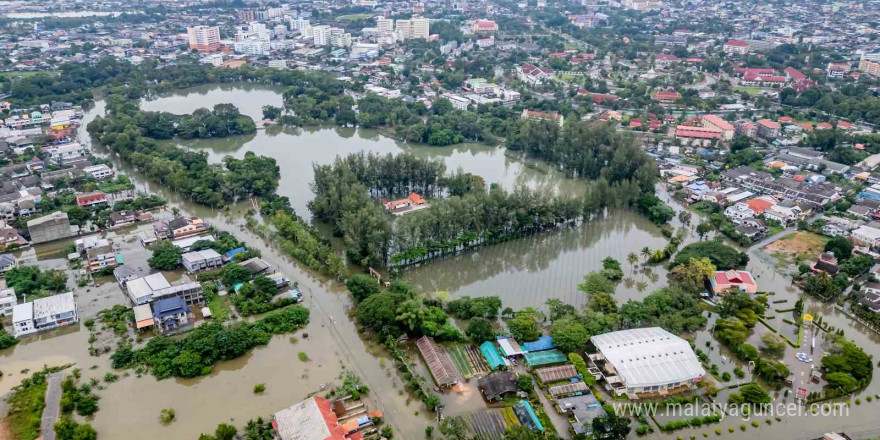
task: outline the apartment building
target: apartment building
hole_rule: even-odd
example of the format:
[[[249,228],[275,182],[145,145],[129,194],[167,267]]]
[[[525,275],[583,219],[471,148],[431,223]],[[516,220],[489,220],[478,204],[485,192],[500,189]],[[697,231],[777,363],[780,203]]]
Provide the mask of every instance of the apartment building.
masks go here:
[[[189,45],[189,49],[193,51],[193,49],[204,52],[216,51],[221,47],[219,26],[195,26],[193,27],[188,27],[187,30]]]
[[[37,299],[32,302],[25,303],[14,306],[13,311],[13,330],[16,337],[75,323],[78,321],[78,317],[75,300],[72,291],[61,294]]]

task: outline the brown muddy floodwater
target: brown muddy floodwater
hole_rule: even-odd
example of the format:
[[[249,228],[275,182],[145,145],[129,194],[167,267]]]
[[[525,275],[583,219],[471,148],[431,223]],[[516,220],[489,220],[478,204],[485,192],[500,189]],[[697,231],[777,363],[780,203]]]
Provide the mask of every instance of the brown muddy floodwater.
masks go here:
[[[274,337],[269,344],[235,360],[218,364],[212,374],[197,379],[157,381],[150,376],[123,378],[99,392],[102,400],[92,423],[103,439],[194,439],[223,422],[242,426],[250,417],[265,416],[332,385],[344,367],[355,371],[371,389],[366,404],[385,413],[398,438],[409,440],[424,438],[424,426],[434,423],[419,401],[412,401],[383,349],[361,338],[348,315],[352,303],[343,287],[311,274],[243,227],[243,217],[250,204],[242,203],[222,212],[193,204],[169,192],[111,156],[116,168],[127,173],[140,191],[161,195],[182,212],[197,215],[258,249],[272,266],[301,284],[311,316],[310,325],[295,335],[299,341],[292,345],[287,334]],[[601,268],[601,260],[610,255],[623,263],[625,278],[616,291],[618,303],[640,299],[667,283],[664,266],[634,267],[625,262],[630,251],[639,254],[644,246],[655,249],[667,244],[657,227],[633,212],[614,211],[579,225],[547,232],[435,262],[406,272],[403,277],[425,292],[445,291],[450,297],[498,295],[507,307],[541,307],[551,297],[579,306],[585,302],[577,287],[586,273]],[[226,155],[241,156],[247,151],[275,157],[281,169],[280,193],[289,197],[298,214],[309,217],[306,205],[311,198],[312,162],[327,163],[337,156],[359,151],[394,153],[406,151],[419,155],[443,158],[450,171],[460,167],[510,189],[520,184],[573,195],[583,191],[583,183],[565,178],[542,163],[521,160],[502,149],[473,144],[450,147],[414,146],[383,137],[377,131],[334,128],[288,130],[270,127],[253,135],[227,139],[182,142],[182,146],[207,151],[214,162]],[[71,327],[24,340],[16,347],[0,353],[0,392],[5,392],[26,376],[18,371],[74,361],[87,378],[102,378],[110,369],[108,356],[92,357],[88,355],[88,332],[83,328]],[[880,393],[877,381],[859,395],[863,405],[852,405],[846,417],[790,417],[741,432],[741,419],[726,419],[717,425],[667,434],[652,433],[651,438],[687,438],[722,428],[724,438],[771,438],[783,440],[813,438],[833,429],[859,433],[880,429],[876,404],[865,403],[864,396]],[[280,89],[249,85],[205,86],[144,102],[143,109],[183,113],[225,102],[235,103],[244,114],[260,119],[262,105],[281,105]],[[776,307],[791,307],[799,296],[789,277],[776,272],[759,250],[751,250],[749,267],[762,289],[777,292],[773,299],[789,301]],[[847,336],[877,357],[880,336],[849,320],[833,307],[806,299],[807,312],[822,315],[828,324],[845,329]],[[483,407],[473,379],[442,399],[451,414],[467,412]],[[723,373],[739,364],[715,342],[705,346],[712,336],[705,330],[692,336]],[[76,291],[80,301],[103,297],[96,304],[124,303],[122,293],[113,282]],[[58,264],[52,259],[64,259],[50,248],[30,250],[41,266]],[[808,366],[794,360],[795,349],[788,348],[785,360],[795,374],[798,387]],[[158,415],[162,408],[175,408],[178,420],[167,426],[160,425]],[[145,264],[145,254],[126,244],[123,253],[135,264]],[[103,101],[86,113],[85,123],[104,111]],[[697,241],[693,228],[699,221],[695,216],[684,243]],[[266,393],[257,396],[251,391],[255,383],[266,383]],[[756,345],[765,328],[758,326],[748,342]],[[783,330],[785,314],[777,312],[772,324]],[[84,125],[80,129],[81,143],[90,144]],[[299,362],[298,352],[305,352],[311,361]],[[95,145],[93,152],[107,156],[107,150]],[[97,305],[83,314],[83,318],[100,310]]]

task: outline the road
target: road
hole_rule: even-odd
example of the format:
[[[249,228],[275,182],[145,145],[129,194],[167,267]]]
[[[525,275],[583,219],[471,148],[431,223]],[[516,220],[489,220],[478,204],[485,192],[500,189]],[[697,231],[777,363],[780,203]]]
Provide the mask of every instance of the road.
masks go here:
[[[788,235],[797,231],[797,227],[791,227],[771,236],[765,238],[759,242],[753,244],[749,247],[749,251],[759,249]]]
[[[42,440],[55,440],[55,435],[54,426],[60,414],[60,399],[62,394],[61,383],[66,375],[62,372],[56,372],[46,376],[47,384],[47,389],[45,397],[45,407],[43,411],[41,422],[41,436]]]

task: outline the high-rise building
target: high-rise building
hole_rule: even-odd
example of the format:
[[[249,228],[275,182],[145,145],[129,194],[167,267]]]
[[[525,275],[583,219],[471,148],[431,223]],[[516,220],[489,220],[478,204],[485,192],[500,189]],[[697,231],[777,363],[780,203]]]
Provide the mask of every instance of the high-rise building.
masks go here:
[[[382,32],[392,32],[394,24],[393,20],[386,18],[377,18],[377,31]]]
[[[304,34],[306,29],[310,26],[310,21],[302,17],[298,17],[290,21],[291,29],[295,31],[299,31],[302,34]]]
[[[190,50],[195,49],[201,51],[215,51],[221,47],[219,27],[213,26],[196,26],[187,28]]]
[[[415,17],[415,16],[408,20],[402,20],[400,19],[396,21],[396,32],[401,35],[406,39],[420,38],[427,39],[429,35],[429,19],[421,17]]]
[[[859,70],[862,72],[875,77],[880,77],[880,54],[871,53],[873,54],[866,54],[861,57],[859,65]]]
[[[317,26],[312,26],[314,46],[325,46],[329,44],[330,35],[330,31],[331,27],[326,25],[321,25]]]

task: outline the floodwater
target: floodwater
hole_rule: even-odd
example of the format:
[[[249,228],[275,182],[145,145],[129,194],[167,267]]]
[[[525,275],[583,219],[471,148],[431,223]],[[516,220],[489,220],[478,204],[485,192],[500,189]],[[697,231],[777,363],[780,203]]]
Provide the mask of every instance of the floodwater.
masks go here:
[[[195,438],[225,421],[240,426],[250,418],[268,415],[302,399],[338,377],[344,367],[354,370],[372,390],[366,401],[370,408],[383,411],[400,439],[422,439],[425,425],[434,424],[420,402],[413,401],[403,388],[403,383],[382,349],[361,338],[349,316],[350,298],[341,286],[314,276],[243,227],[243,216],[250,204],[242,203],[223,211],[197,206],[164,189],[109,155],[116,168],[129,175],[140,191],[161,195],[184,213],[201,216],[220,229],[235,233],[239,238],[262,251],[265,260],[301,285],[312,318],[307,328],[295,334],[299,341],[291,343],[288,335],[275,336],[269,344],[235,360],[218,364],[212,374],[198,379],[157,381],[151,377],[124,377],[101,392],[101,409],[91,422],[104,438]],[[585,299],[576,289],[586,273],[601,268],[601,260],[610,255],[623,263],[625,278],[615,293],[619,303],[639,299],[667,283],[663,266],[631,266],[625,259],[630,252],[640,253],[642,247],[658,248],[666,244],[658,228],[632,212],[614,211],[584,223],[448,258],[409,271],[403,276],[425,292],[446,291],[450,297],[496,295],[509,307],[542,306],[550,297],[581,306]],[[282,170],[280,192],[288,196],[299,213],[307,216],[306,203],[313,197],[309,188],[312,162],[327,163],[336,156],[363,150],[394,153],[402,151],[443,158],[449,169],[462,168],[511,189],[519,183],[574,195],[583,189],[583,184],[563,177],[542,164],[519,160],[500,149],[477,145],[446,147],[412,146],[383,137],[376,131],[332,128],[287,131],[274,127],[241,138],[187,142],[182,145],[207,151],[213,162],[228,154],[241,158],[247,150],[276,157]],[[19,370],[75,361],[87,378],[101,378],[110,370],[108,356],[88,356],[88,331],[79,327],[70,327],[31,338],[0,354],[0,393],[26,377]],[[859,395],[864,403],[851,406],[848,416],[789,418],[743,432],[738,429],[742,420],[732,418],[706,428],[655,435],[651,438],[685,438],[722,428],[724,437],[798,439],[813,438],[833,429],[859,434],[880,427],[875,418],[877,403],[866,403],[864,396],[880,393],[877,381]],[[277,89],[246,86],[206,86],[144,104],[144,109],[186,112],[224,102],[234,102],[243,112],[259,120],[262,104],[280,105]],[[880,336],[849,320],[831,306],[807,300],[806,312],[822,315],[828,324],[845,329],[847,336],[874,355],[879,354]],[[789,300],[775,308],[790,308],[799,295],[788,278],[761,261],[761,252],[752,250],[749,267],[762,289],[777,292],[772,300]],[[481,406],[472,380],[456,394],[444,397],[444,403],[464,406],[449,413],[470,411]],[[712,341],[711,360],[726,372],[735,366],[728,353]],[[158,422],[159,410],[170,407],[176,410],[177,421],[165,427]],[[794,350],[788,349],[785,360],[798,375],[805,366],[795,367]],[[102,101],[86,113],[85,123],[104,111]],[[693,336],[702,350],[711,336],[705,330]],[[756,345],[764,329],[759,323],[749,341]],[[256,383],[266,383],[266,394],[256,395],[251,391]],[[782,328],[785,313],[776,313],[773,325]],[[298,360],[298,352],[305,352],[311,360],[305,364]],[[685,243],[697,241],[691,225]],[[38,248],[30,253],[52,255],[51,249]],[[84,126],[80,130],[81,142],[90,144]],[[109,152],[95,145],[92,151],[103,157]],[[77,288],[78,295],[92,295]]]
[[[313,179],[312,163],[325,164],[332,162],[336,157],[362,151],[384,154],[408,152],[420,157],[438,157],[443,159],[449,172],[460,168],[483,177],[487,183],[498,183],[508,189],[521,185],[569,194],[575,194],[584,189],[582,183],[569,179],[565,179],[545,165],[532,161],[522,161],[501,149],[480,144],[466,144],[444,147],[408,144],[383,136],[376,130],[333,127],[284,128],[269,126],[254,134],[217,139],[174,140],[179,145],[207,152],[212,162],[219,162],[225,156],[229,155],[240,158],[249,151],[275,158],[282,171],[278,192],[290,198],[291,204],[298,214],[306,218],[311,217],[306,205],[314,196],[309,187]],[[142,109],[152,111],[168,111],[179,114],[190,113],[199,108],[210,108],[219,103],[234,103],[241,113],[258,120],[262,119],[262,105],[282,106],[281,88],[247,84],[230,85],[208,85],[187,89],[178,93],[142,102]]]

